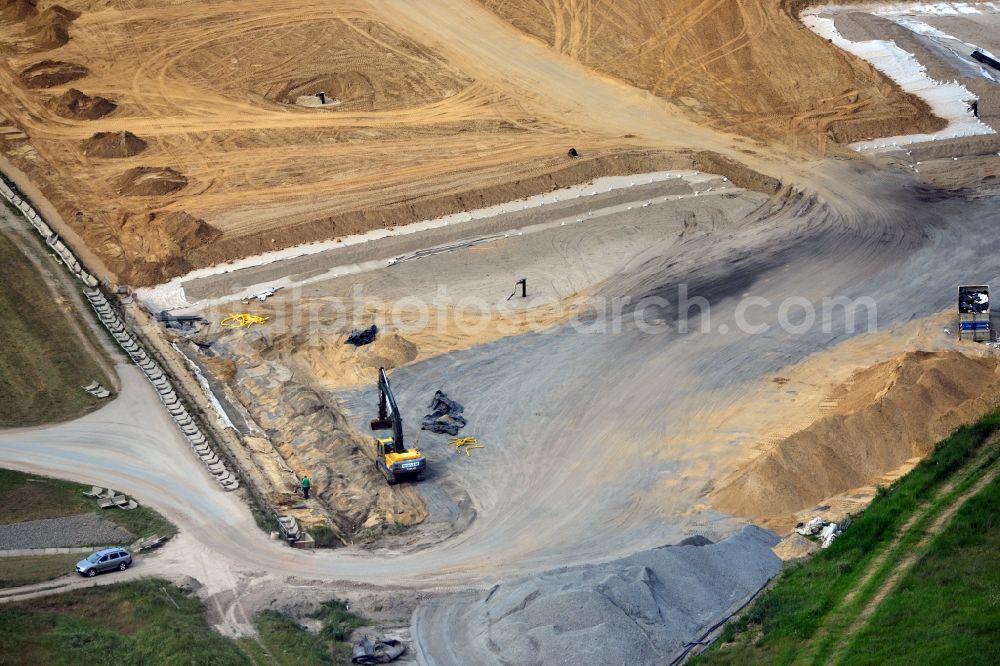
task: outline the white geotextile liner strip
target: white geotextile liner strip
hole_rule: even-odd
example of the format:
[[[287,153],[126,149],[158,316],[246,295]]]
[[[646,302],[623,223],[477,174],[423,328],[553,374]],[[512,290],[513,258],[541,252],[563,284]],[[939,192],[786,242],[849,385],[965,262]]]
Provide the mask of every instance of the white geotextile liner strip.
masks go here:
[[[579,184],[505,203],[400,226],[390,229],[376,229],[365,233],[346,236],[340,239],[315,242],[291,247],[195,270],[154,287],[143,287],[136,290],[136,297],[155,308],[170,309],[190,307],[195,304],[187,300],[182,283],[192,280],[260,266],[287,259],[310,255],[392,236],[402,236],[470,221],[486,219],[507,213],[571,200],[580,196],[607,192],[655,182],[680,179],[692,184],[702,183],[715,179],[716,175],[690,170],[674,170],[622,176],[611,176],[598,178],[589,183]]]
[[[871,11],[880,15],[886,15],[917,14],[943,16],[976,15],[984,13],[980,7],[987,8],[993,12],[1000,12],[1000,4],[993,2],[985,2],[983,3],[925,3],[883,6],[875,6]]]
[[[172,346],[177,353],[186,361],[193,371],[204,393],[210,402],[224,426],[235,430],[235,427],[212,390],[207,379],[201,371],[198,365],[195,363],[182,352],[174,342]]]
[[[941,83],[929,78],[925,69],[913,55],[896,46],[894,42],[879,40],[852,42],[844,38],[836,28],[833,20],[810,13],[801,16],[802,23],[822,37],[830,40],[836,46],[865,60],[898,84],[906,91],[916,95],[926,101],[936,115],[946,120],[949,124],[942,130],[935,133],[898,136],[851,144],[855,150],[864,151],[891,149],[900,145],[969,136],[993,134],[994,130],[971,115],[967,102],[976,99],[976,95],[958,83]]]
[[[996,56],[986,49],[963,41],[936,28],[914,18],[902,16],[897,16],[891,19],[896,23],[915,33],[920,34],[933,39],[939,43],[947,44],[951,42],[955,44],[961,44],[970,55],[975,49],[996,60]],[[979,64],[979,72],[985,78],[994,82],[1000,82],[1000,74],[994,75],[992,70],[986,66]]]

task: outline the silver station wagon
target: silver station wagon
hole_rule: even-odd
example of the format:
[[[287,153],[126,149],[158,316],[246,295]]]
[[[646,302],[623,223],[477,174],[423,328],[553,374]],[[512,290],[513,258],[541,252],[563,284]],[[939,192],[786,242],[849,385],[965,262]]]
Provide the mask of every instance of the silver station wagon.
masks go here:
[[[132,556],[122,548],[108,548],[96,552],[77,563],[75,570],[82,576],[92,577],[99,573],[116,569],[123,571],[132,563]]]

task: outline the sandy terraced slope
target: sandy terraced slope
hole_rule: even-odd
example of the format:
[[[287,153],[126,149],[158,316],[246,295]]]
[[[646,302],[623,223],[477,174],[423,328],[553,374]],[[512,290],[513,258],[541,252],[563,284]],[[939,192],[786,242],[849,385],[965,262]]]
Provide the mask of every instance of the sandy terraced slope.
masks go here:
[[[803,0],[552,0],[478,0],[518,28],[597,71],[608,74],[670,101],[689,115],[721,129],[772,141],[821,146],[828,140],[845,143],[864,138],[893,135],[896,129],[938,126],[925,104],[906,94],[864,62],[849,56],[802,28],[792,14],[808,3]]]
[[[0,140],[0,152],[31,177],[112,274],[137,284],[155,282],[195,267],[316,238],[330,238],[511,198],[543,185],[530,179],[574,166],[567,183],[601,173],[647,170],[664,164],[643,158],[582,164],[567,159],[566,148],[580,141],[579,132],[522,109],[519,103],[489,82],[481,82],[424,45],[389,25],[366,2],[293,0],[275,3],[185,2],[99,3],[69,0],[74,14],[67,42],[54,49],[34,38],[46,2],[4,0],[0,24],[0,87],[7,102],[0,109],[0,124],[21,130]],[[171,170],[187,182],[165,193],[118,186],[134,169]],[[587,140],[587,159],[629,148],[627,141],[598,137]],[[333,102],[322,108],[295,102],[323,90]],[[190,220],[182,229],[164,228],[161,220]]]
[[[694,14],[676,15],[664,3],[592,5],[592,44],[578,36],[554,49],[532,40],[473,0],[437,0],[431,2],[280,0],[276,2],[145,0],[134,3],[67,0],[62,10],[47,0],[2,0],[0,86],[0,153],[37,183],[69,226],[94,255],[86,258],[96,268],[134,284],[152,284],[201,266],[312,240],[330,238],[508,200],[601,175],[691,166],[690,148],[745,157],[746,145],[698,125],[726,113],[726,129],[756,137],[762,121],[846,138],[854,122],[871,129],[888,116],[894,129],[916,129],[925,121],[918,104],[898,93],[863,64],[846,59],[769,5],[751,13],[741,2],[703,5]],[[649,72],[645,32],[616,31],[623,14],[652,30],[651,12],[660,12],[656,35],[672,40],[671,62],[694,58],[695,71],[657,70],[656,80],[623,78],[621,71]],[[799,89],[791,82],[744,75],[778,67],[782,53],[761,60],[755,44],[774,39],[819,72]],[[717,70],[699,55],[726,24],[740,31],[726,57],[729,73],[704,88],[689,83]],[[166,173],[181,187],[123,188],[120,183],[137,169]],[[573,162],[565,156],[569,145],[580,148],[585,158]],[[326,91],[330,104],[319,105],[314,93]],[[686,119],[676,109],[695,99]],[[662,97],[651,96],[627,84],[648,88]],[[687,32],[671,28],[676,18]],[[599,75],[610,72],[626,83]]]

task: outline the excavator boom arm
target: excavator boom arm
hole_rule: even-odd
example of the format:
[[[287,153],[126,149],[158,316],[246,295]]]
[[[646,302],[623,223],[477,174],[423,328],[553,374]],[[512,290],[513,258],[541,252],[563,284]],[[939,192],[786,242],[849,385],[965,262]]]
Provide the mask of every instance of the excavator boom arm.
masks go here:
[[[370,426],[372,430],[391,430],[394,450],[397,454],[406,451],[403,438],[402,420],[384,368],[380,368],[378,385],[379,389],[379,417],[371,422]]]

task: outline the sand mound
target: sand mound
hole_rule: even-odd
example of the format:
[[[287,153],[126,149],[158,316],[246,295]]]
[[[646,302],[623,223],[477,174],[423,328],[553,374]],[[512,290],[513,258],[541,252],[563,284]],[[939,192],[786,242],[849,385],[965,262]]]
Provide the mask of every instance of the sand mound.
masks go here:
[[[93,120],[101,118],[110,114],[117,108],[117,104],[109,99],[98,96],[90,97],[74,87],[70,89],[52,101],[53,112],[62,117],[72,119]]]
[[[84,141],[82,146],[84,155],[89,157],[110,158],[123,158],[137,155],[147,148],[147,143],[127,130],[119,132],[100,132],[95,134],[90,138]]]
[[[374,342],[359,348],[345,343],[346,335],[331,339],[319,335],[313,336],[306,342],[293,337],[286,346],[279,341],[275,343],[276,349],[285,348],[281,355],[287,354],[286,362],[293,363],[310,377],[311,383],[323,388],[336,388],[372,384],[379,368],[393,369],[415,360],[418,354],[417,346],[397,333],[381,331]]]
[[[820,544],[801,535],[795,532],[793,532],[771,550],[782,560],[786,561],[804,558],[819,550]]]
[[[34,89],[50,88],[82,78],[89,73],[86,67],[73,63],[49,60],[45,60],[30,66],[21,72],[20,77],[26,87]]]
[[[793,513],[846,490],[869,484],[904,464],[909,458],[927,456],[935,443],[960,425],[979,416],[1000,402],[1000,376],[997,359],[974,359],[956,352],[909,352],[855,374],[851,381],[839,387],[829,399],[839,403],[835,413],[819,420],[756,457],[721,486],[711,497],[717,509],[747,518],[781,531],[794,525]]]
[[[119,193],[129,196],[154,196],[170,194],[184,188],[189,182],[184,175],[169,167],[137,167],[127,171],[115,182]]]

